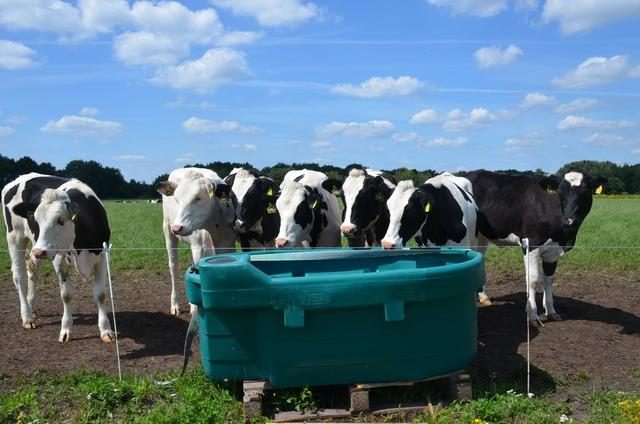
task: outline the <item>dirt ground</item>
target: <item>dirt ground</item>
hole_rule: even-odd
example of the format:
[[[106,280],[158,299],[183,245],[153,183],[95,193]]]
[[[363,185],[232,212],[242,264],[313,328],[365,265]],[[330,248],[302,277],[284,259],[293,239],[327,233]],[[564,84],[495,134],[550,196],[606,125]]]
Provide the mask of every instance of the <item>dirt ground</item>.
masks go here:
[[[617,275],[589,272],[562,273],[561,268],[555,289],[556,309],[565,319],[531,331],[532,388],[534,393],[550,392],[568,401],[579,387],[595,388],[606,387],[619,390],[640,390],[640,273]],[[17,377],[30,379],[38,376],[80,369],[99,370],[113,374],[117,373],[115,344],[105,344],[100,341],[97,325],[97,312],[88,287],[76,285],[74,303],[74,334],[71,343],[58,343],[62,305],[57,284],[52,280],[46,280],[39,290],[39,317],[36,330],[22,330],[17,294],[11,282],[5,280],[0,283],[0,391],[14,386]],[[152,274],[139,272],[115,276],[117,323],[120,339],[119,345],[124,373],[149,374],[179,370],[182,362],[183,342],[190,314],[184,312],[177,318],[169,315],[169,281],[162,269]],[[526,343],[524,276],[516,273],[503,275],[489,272],[487,290],[494,301],[493,307],[479,309],[479,335],[478,356],[471,369],[484,384],[498,388],[505,382],[518,382],[524,392]],[[196,350],[193,363],[198,363],[199,357]],[[188,312],[188,306],[183,299],[183,310]]]

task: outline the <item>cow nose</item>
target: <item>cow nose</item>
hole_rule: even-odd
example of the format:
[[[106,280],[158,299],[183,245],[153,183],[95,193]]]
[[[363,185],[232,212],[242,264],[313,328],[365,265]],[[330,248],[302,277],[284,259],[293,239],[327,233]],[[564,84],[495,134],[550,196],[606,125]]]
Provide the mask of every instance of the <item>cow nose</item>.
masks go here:
[[[346,224],[341,226],[341,231],[344,236],[349,237],[354,235],[356,228],[353,224]]]
[[[47,257],[47,252],[45,249],[35,248],[31,250],[33,251],[32,252],[33,256],[38,259],[42,259]]]
[[[275,244],[276,242],[276,247],[279,248],[285,247],[288,243],[288,240],[285,238],[277,238]]]
[[[175,234],[180,234],[184,228],[183,225],[177,224],[173,224],[171,227],[172,232]]]
[[[382,240],[382,247],[385,249],[394,249],[396,244],[388,241]]]

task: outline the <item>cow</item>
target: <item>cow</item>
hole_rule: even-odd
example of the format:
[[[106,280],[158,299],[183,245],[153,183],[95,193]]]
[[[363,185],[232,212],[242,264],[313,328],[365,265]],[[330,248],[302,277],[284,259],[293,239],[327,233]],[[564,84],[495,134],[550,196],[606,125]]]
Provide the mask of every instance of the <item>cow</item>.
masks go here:
[[[246,251],[252,248],[275,247],[275,238],[278,232],[280,224],[280,218],[275,203],[277,199],[278,186],[271,178],[259,175],[254,171],[242,168],[234,168],[224,180],[226,184],[230,186],[237,199],[235,229],[238,235],[242,249]]]
[[[21,175],[2,189],[2,204],[6,229],[6,235],[12,266],[13,281],[19,295],[22,326],[26,329],[34,329],[37,316],[37,286],[40,266],[46,260],[52,260],[55,273],[59,280],[63,309],[63,313],[58,341],[63,343],[71,341],[73,322],[71,307],[73,288],[69,278],[70,267],[75,267],[82,281],[92,283],[94,299],[98,308],[98,324],[101,341],[109,343],[116,339],[111,328],[105,307],[107,270],[106,254],[103,248],[104,243],[109,243],[110,231],[106,212],[102,203],[91,188],[79,180],[35,173]],[[30,242],[32,247],[30,253],[27,248]]]
[[[337,198],[326,189],[331,189],[332,181],[328,179],[326,175],[317,171],[304,170],[304,172],[296,171],[290,171],[285,177],[281,185],[281,192],[276,204],[281,220],[279,232],[276,239],[276,248],[303,246],[308,247],[332,247],[341,246],[340,237],[340,221]]]
[[[387,201],[390,217],[388,229],[382,241],[382,248],[387,249],[402,248],[410,239],[415,238],[419,246],[462,246],[483,252],[478,243],[478,209],[472,193],[472,187],[470,181],[446,172],[426,180],[424,184],[416,188],[412,180],[400,181]],[[479,306],[489,306],[491,303],[487,295],[482,291],[478,294]]]
[[[342,235],[346,237],[350,247],[358,247],[380,245],[389,225],[389,210],[386,203],[396,186],[396,180],[391,176],[377,170],[352,168],[342,185],[340,192],[344,205],[341,229]]]
[[[497,245],[513,245],[522,246],[522,240],[527,238],[530,246],[529,263],[524,255],[528,293],[527,309],[529,322],[535,325],[540,324],[535,297],[535,290],[542,274],[544,283],[543,302],[547,319],[552,320],[562,320],[554,308],[552,289],[558,259],[574,246],[579,228],[591,209],[592,203],[592,193],[600,191],[607,182],[606,178],[593,178],[581,170],[571,170],[563,175],[562,179],[555,176],[507,175],[484,170],[478,170],[465,174],[472,184],[474,196],[485,222],[480,228],[480,243],[485,245],[490,241]]]
[[[167,180],[159,183],[156,188],[162,195],[163,213],[163,230],[168,257],[172,288],[171,293],[171,315],[180,315],[176,282],[180,278],[177,245],[179,240],[190,245],[194,267],[202,256],[214,254],[218,251],[227,252],[235,250],[236,235],[234,231],[235,211],[236,200],[231,189],[215,172],[208,169],[191,167],[177,169],[171,172]]]

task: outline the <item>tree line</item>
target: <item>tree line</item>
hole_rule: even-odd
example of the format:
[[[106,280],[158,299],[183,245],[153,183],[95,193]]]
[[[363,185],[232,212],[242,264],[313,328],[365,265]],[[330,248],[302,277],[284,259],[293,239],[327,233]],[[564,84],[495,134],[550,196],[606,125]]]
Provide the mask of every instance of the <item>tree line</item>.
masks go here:
[[[77,178],[90,186],[101,199],[113,199],[156,198],[160,197],[155,188],[158,183],[167,179],[168,174],[159,175],[151,184],[131,179],[127,182],[119,169],[102,165],[96,161],[72,160],[61,170],[47,162],[38,163],[29,157],[23,157],[17,160],[0,155],[0,187],[5,185],[19,176],[31,172]],[[609,180],[606,190],[607,194],[640,194],[640,164],[630,165],[620,165],[607,161],[576,161],[564,165],[555,173],[560,176],[570,169],[580,169],[593,176],[603,176]],[[259,169],[248,163],[214,161],[206,164],[197,164],[185,165],[211,169],[224,178],[233,168],[240,167],[251,169],[260,174],[269,176],[280,182],[286,173],[293,169],[309,169],[324,172],[329,178],[343,179],[352,167],[365,168],[362,164],[353,163],[343,167],[313,163],[279,163]],[[412,180],[417,184],[421,184],[427,179],[437,174],[437,170],[429,169],[421,170],[403,167],[384,171],[399,180]],[[527,170],[505,169],[497,172],[537,175],[545,175],[541,169]]]

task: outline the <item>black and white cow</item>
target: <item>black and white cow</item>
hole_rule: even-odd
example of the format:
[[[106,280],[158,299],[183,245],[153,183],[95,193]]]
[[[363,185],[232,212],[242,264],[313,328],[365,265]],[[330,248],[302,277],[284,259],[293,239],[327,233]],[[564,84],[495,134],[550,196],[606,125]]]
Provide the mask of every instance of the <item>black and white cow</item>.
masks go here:
[[[226,184],[230,186],[237,199],[235,229],[238,234],[241,246],[245,250],[256,248],[275,247],[275,238],[280,228],[280,217],[275,205],[278,192],[278,186],[271,178],[259,175],[253,171],[242,168],[234,168],[224,180]]]
[[[415,187],[412,180],[400,181],[387,202],[390,215],[390,224],[382,242],[383,249],[402,248],[410,240],[415,237],[418,245],[435,246],[461,246],[481,251],[478,241],[478,209],[473,197],[471,183],[466,179],[445,172],[427,180],[422,186]],[[483,290],[478,296],[480,306],[489,306],[491,302]]]
[[[98,323],[101,341],[110,342],[116,339],[110,325],[105,306],[105,284],[107,277],[107,266],[103,244],[109,242],[110,230],[105,209],[93,190],[79,180],[33,173],[19,177],[5,186],[2,191],[2,200],[6,229],[6,236],[12,263],[13,280],[19,295],[22,326],[26,329],[36,328],[34,320],[37,316],[37,303],[36,288],[40,265],[45,260],[52,259],[55,272],[59,279],[64,311],[58,341],[63,342],[71,341],[73,321],[71,307],[73,289],[68,277],[71,265],[75,266],[81,279],[93,283],[93,295],[98,307]],[[31,252],[27,251],[28,243],[32,245]]]
[[[528,284],[528,302],[527,309],[530,322],[536,325],[539,321],[535,297],[535,287],[541,276],[540,261],[544,275],[544,292],[543,301],[547,318],[553,320],[561,319],[554,309],[552,287],[559,257],[574,246],[579,228],[591,209],[593,192],[600,190],[607,180],[603,178],[594,179],[584,172],[578,171],[571,171],[565,174],[562,179],[554,176],[546,177],[523,175],[506,175],[478,169],[465,175],[473,185],[473,192],[481,213],[486,218],[480,227],[481,237],[488,239],[498,245],[521,245],[524,238],[529,239],[530,251],[528,268],[525,255],[526,280]],[[486,240],[481,240],[481,244],[487,244]]]
[[[191,248],[193,263],[197,264],[201,257],[216,253],[216,249],[224,253],[235,250],[236,235],[233,229],[235,218],[235,198],[229,186],[212,170],[201,168],[180,168],[171,172],[167,180],[158,184],[157,189],[163,196],[163,230],[168,254],[172,288],[171,295],[171,314],[178,315],[180,312],[176,288],[177,280],[181,279],[179,268],[177,245],[179,240],[188,243]]]
[[[281,186],[281,192],[276,204],[281,220],[279,232],[276,241],[276,248],[303,246],[308,247],[337,247],[341,245],[340,238],[340,220],[337,199],[323,185],[331,184],[326,175],[317,171],[303,170],[304,172],[297,170],[286,174]]]
[[[340,192],[344,203],[343,220],[341,227],[342,235],[346,237],[351,247],[357,247],[379,245],[389,226],[389,211],[386,203],[396,186],[396,181],[393,177],[382,172],[370,169],[365,170],[354,168],[349,173],[343,184]]]

